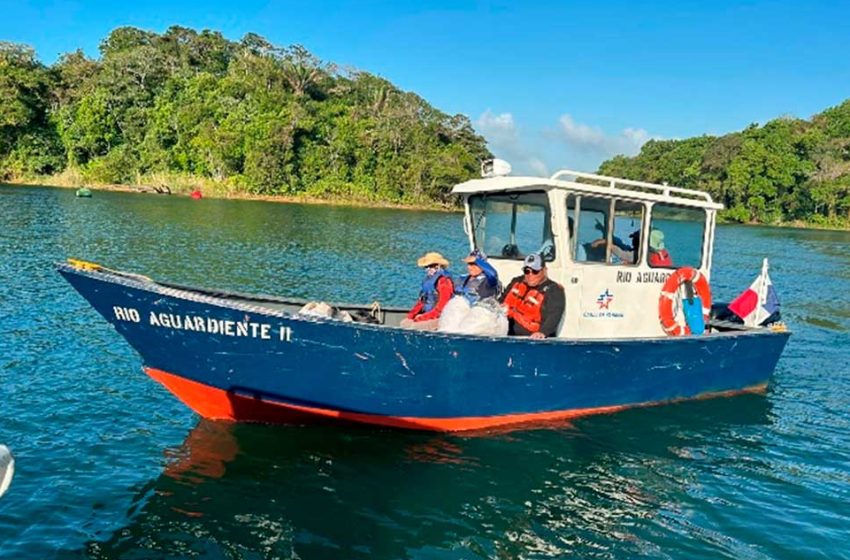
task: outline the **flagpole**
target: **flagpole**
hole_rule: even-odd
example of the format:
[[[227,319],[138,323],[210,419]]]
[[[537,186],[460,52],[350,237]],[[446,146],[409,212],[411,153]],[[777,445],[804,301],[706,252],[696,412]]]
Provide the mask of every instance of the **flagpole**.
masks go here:
[[[767,257],[763,261],[761,273],[758,282],[757,301],[757,305],[752,326],[758,326],[761,322],[767,318],[766,311],[764,307],[767,297],[767,290],[768,270],[769,266]]]

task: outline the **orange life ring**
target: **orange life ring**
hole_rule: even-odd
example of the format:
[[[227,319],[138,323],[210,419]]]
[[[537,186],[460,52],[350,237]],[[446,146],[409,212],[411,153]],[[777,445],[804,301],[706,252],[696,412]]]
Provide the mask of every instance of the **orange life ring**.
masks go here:
[[[663,330],[670,336],[690,335],[691,331],[687,324],[682,325],[677,322],[674,312],[674,302],[682,285],[688,281],[692,282],[695,292],[701,299],[705,321],[708,323],[711,307],[711,291],[707,278],[697,270],[691,267],[682,267],[673,272],[667,279],[662,288],[659,300],[659,317]]]

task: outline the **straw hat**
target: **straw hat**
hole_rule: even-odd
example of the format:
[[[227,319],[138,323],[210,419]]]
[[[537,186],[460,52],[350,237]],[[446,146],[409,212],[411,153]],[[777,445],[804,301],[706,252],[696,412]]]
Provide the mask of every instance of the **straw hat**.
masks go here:
[[[449,261],[445,258],[438,252],[428,252],[417,260],[417,267],[426,267],[435,264],[445,267],[449,266]]]

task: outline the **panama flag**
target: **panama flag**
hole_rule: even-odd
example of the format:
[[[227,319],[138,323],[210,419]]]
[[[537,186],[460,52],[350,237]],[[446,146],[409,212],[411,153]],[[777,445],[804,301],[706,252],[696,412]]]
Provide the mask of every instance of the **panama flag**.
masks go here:
[[[768,259],[764,258],[761,274],[751,285],[751,286],[737,297],[734,301],[729,304],[729,309],[744,320],[744,324],[748,326],[758,326],[780,308],[780,304],[773,285],[768,274]]]

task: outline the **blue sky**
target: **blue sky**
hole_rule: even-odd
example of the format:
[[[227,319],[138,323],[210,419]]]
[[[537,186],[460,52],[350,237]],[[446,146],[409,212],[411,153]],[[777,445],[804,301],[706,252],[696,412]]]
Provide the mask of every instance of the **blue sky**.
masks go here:
[[[634,154],[647,138],[679,138],[702,134],[721,134],[786,114],[805,118],[850,97],[850,2],[780,1],[723,2],[658,1],[566,2],[374,2],[366,1],[301,2],[258,0],[187,2],[180,0],[124,3],[115,1],[41,2],[0,0],[0,40],[30,44],[46,64],[77,47],[96,57],[98,43],[116,26],[132,25],[162,33],[171,24],[218,30],[234,41],[252,30],[279,45],[301,43],[323,59],[377,73],[404,89],[415,91],[444,112],[467,114],[495,153],[511,161],[519,171],[544,173],[563,167],[593,170],[604,159],[616,153]]]

